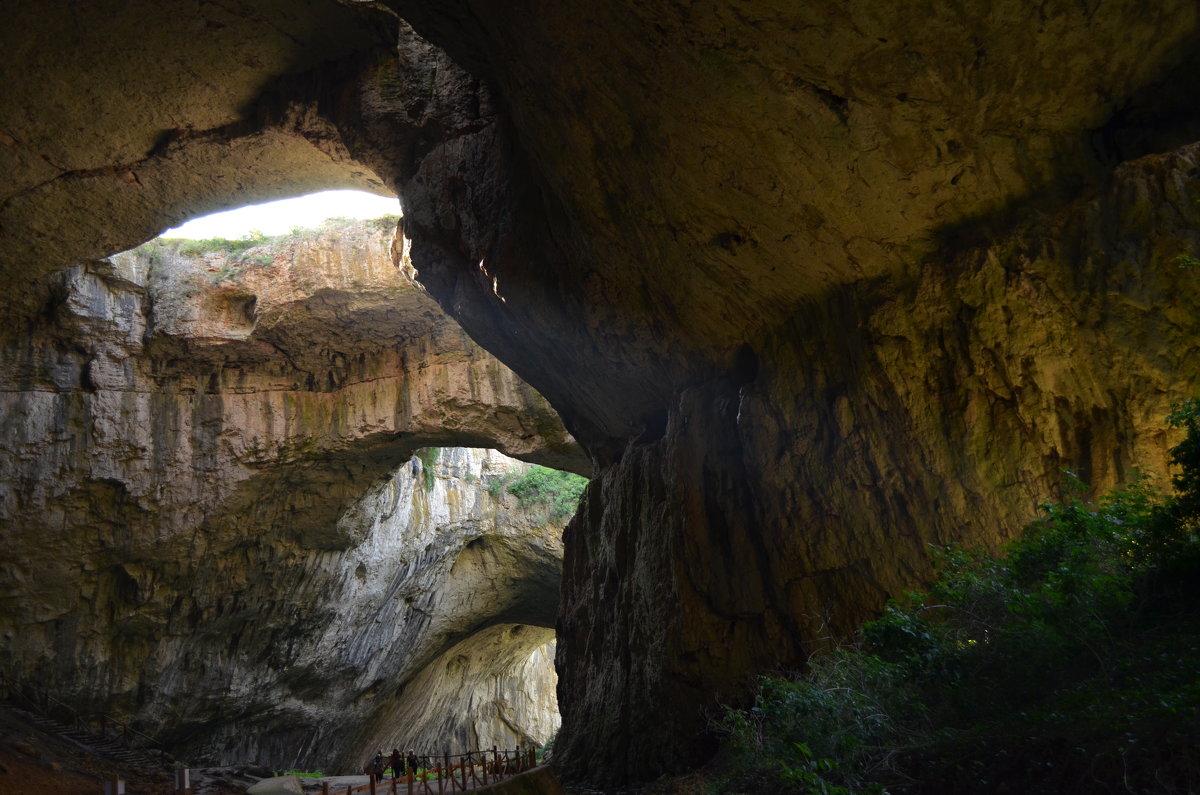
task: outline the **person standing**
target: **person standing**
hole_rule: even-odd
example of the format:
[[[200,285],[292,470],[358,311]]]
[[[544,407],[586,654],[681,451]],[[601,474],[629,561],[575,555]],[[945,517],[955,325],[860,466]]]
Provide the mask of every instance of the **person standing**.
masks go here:
[[[394,748],[391,754],[390,761],[390,766],[392,770],[393,779],[399,779],[404,773],[404,761],[398,748]]]

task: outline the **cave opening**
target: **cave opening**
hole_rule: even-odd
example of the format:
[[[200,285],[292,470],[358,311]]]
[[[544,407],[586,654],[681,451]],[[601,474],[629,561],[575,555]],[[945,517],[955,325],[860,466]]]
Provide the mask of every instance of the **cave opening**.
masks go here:
[[[51,618],[3,649],[6,678],[37,683],[91,713],[118,716],[193,761],[357,771],[366,748],[398,745],[435,753],[544,743],[558,726],[553,630],[561,567],[561,528],[573,508],[554,487],[569,478],[576,500],[583,480],[549,467],[586,470],[586,459],[546,401],[467,336],[416,284],[396,215],[384,216],[268,227],[260,220],[240,230],[170,231],[144,245],[50,275],[55,286],[28,339],[7,354],[28,360],[7,398],[14,416],[33,417],[1,466],[10,485],[36,469],[37,488],[18,512],[26,530],[3,539],[12,558],[54,522],[64,576],[61,596],[44,606]],[[20,570],[4,570],[0,597],[13,606],[23,600]],[[41,456],[44,433],[72,438],[69,449]],[[76,590],[88,601],[82,615],[69,603]],[[102,519],[112,531],[90,536],[85,530]],[[122,572],[121,588],[105,585],[111,571]]]
[[[411,693],[469,686],[495,641],[555,629],[563,727],[556,743],[557,772],[571,785],[621,789],[711,760],[713,709],[752,702],[759,673],[796,668],[933,573],[932,548],[950,543],[996,545],[1012,537],[1061,480],[1060,468],[1085,459],[1098,489],[1135,467],[1166,473],[1170,446],[1159,419],[1196,389],[1199,214],[1193,82],[1200,18],[1196,3],[1053,3],[1031,15],[1017,3],[604,3],[576,0],[516,12],[510,4],[416,0],[234,0],[194,4],[102,0],[83,4],[9,4],[0,52],[0,318],[0,671],[39,682],[78,705],[112,710],[200,757],[355,766]],[[450,542],[385,554],[373,528],[387,510],[434,513],[411,469],[417,449],[485,450],[594,477],[558,568],[536,546],[456,520]],[[187,215],[334,186],[403,196],[407,245],[385,230],[326,231],[274,254],[259,246],[192,256],[160,243],[128,252]],[[519,589],[484,575],[508,558],[524,560]],[[562,569],[558,618],[541,616],[551,571]],[[1025,764],[1015,790],[1063,787]],[[788,769],[804,775],[826,761],[790,755]]]

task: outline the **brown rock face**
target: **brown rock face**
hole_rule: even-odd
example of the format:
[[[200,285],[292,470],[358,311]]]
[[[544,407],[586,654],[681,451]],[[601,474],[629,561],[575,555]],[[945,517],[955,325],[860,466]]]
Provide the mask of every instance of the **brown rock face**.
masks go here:
[[[993,542],[1009,536],[1055,488],[1064,465],[1105,486],[1136,465],[1162,470],[1166,405],[1190,391],[1196,372],[1195,282],[1174,258],[1195,252],[1194,150],[1177,148],[1199,137],[1189,89],[1197,62],[1198,9],[1191,3],[1061,3],[1031,11],[1025,3],[599,3],[583,0],[541,5],[390,0],[400,17],[398,46],[384,54],[381,31],[294,34],[296,71],[266,65],[258,74],[270,85],[239,124],[143,154],[152,163],[186,164],[137,201],[108,201],[115,170],[98,183],[42,174],[0,208],[10,246],[7,279],[128,246],[179,217],[189,191],[215,198],[220,178],[235,176],[245,197],[325,172],[298,160],[206,160],[207,143],[236,154],[263,136],[326,155],[335,172],[373,174],[403,197],[418,278],[474,338],[546,395],[598,466],[586,506],[569,529],[557,648],[563,721],[558,760],[568,778],[608,784],[643,779],[705,758],[703,712],[719,699],[737,701],[754,672],[799,664],[829,637],[846,633],[887,596],[928,575],[927,544],[954,540]],[[51,238],[31,220],[94,201],[119,218],[110,237]],[[357,52],[325,65],[303,60],[305,35]],[[123,139],[162,132],[163,120],[135,111],[121,126]],[[381,11],[322,5],[350,30]],[[26,120],[10,139],[45,141],[44,125]],[[110,135],[81,148],[108,164]],[[161,96],[167,89],[146,75],[138,93]],[[408,24],[459,62],[416,37]]]
[[[948,263],[932,263],[912,282],[878,282],[851,288],[813,307],[756,349],[756,375],[746,382],[724,379],[682,390],[661,439],[634,444],[590,486],[588,505],[568,528],[558,651],[564,722],[555,750],[575,774],[612,769],[615,754],[628,770],[659,771],[695,752],[703,713],[677,714],[680,733],[647,741],[639,715],[669,713],[675,705],[735,701],[755,672],[799,666],[804,654],[853,631],[884,599],[929,576],[928,545],[961,542],[992,544],[1009,538],[1060,485],[1064,469],[1105,488],[1136,470],[1162,472],[1169,444],[1163,422],[1171,400],[1194,390],[1199,327],[1186,308],[1200,297],[1198,274],[1178,265],[1179,254],[1197,250],[1199,146],[1170,156],[1150,158],[1120,168],[1110,186],[996,244],[965,253]]]
[[[563,5],[528,16],[461,8],[433,13],[402,4],[412,24],[458,54],[447,20],[466,17],[473,68],[496,78],[519,151],[493,146],[490,201],[460,202],[446,187],[463,167],[447,157],[425,162],[416,184],[403,184],[419,276],[474,336],[540,386],[602,466],[568,535],[558,652],[563,725],[556,756],[568,778],[615,784],[705,758],[704,711],[717,701],[738,701],[756,671],[799,666],[813,649],[849,632],[889,596],[929,575],[927,545],[955,540],[990,543],[1009,537],[1058,486],[1064,466],[1105,487],[1135,466],[1163,470],[1167,405],[1191,390],[1197,329],[1184,310],[1196,284],[1174,261],[1195,248],[1191,150],[1109,171],[1115,160],[1186,138],[1193,126],[1167,106],[1193,53],[1175,35],[1197,27],[1193,7],[1148,17],[1133,5],[1061,9],[1036,22],[1014,3],[962,12],[947,6],[843,9],[832,5],[707,7]],[[489,146],[477,135],[444,146],[474,164]],[[559,351],[529,349],[530,338],[557,340]],[[589,364],[584,368],[561,361],[563,348]]]

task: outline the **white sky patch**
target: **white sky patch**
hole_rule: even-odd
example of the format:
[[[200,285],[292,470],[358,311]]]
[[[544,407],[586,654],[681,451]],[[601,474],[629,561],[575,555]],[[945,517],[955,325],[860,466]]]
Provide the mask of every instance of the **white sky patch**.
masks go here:
[[[219,238],[238,239],[257,229],[267,235],[286,234],[296,227],[315,228],[328,218],[343,217],[366,219],[401,213],[399,200],[354,190],[335,190],[238,208],[194,219],[180,226],[163,232],[162,237],[197,239]]]

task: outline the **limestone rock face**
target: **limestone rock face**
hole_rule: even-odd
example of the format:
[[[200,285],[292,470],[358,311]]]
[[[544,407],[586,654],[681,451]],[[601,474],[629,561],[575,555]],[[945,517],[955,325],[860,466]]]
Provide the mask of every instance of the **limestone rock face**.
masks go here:
[[[914,3],[601,3],[589,0],[533,5],[393,0],[320,7],[351,27],[292,33],[293,69],[263,64],[253,106],[222,127],[182,107],[169,124],[137,107],[78,147],[106,169],[77,175],[42,159],[64,126],[37,122],[42,106],[100,103],[114,76],[39,94],[21,87],[8,149],[45,173],[21,170],[0,210],[7,245],[1,267],[12,317],[30,317],[25,278],[128,247],[220,196],[252,198],[331,175],[376,178],[402,197],[418,278],[471,335],[548,398],[597,466],[585,506],[567,532],[557,652],[563,722],[557,757],[566,778],[608,785],[644,779],[708,758],[702,715],[717,702],[745,698],[755,672],[794,665],[929,571],[927,544],[955,539],[993,543],[1012,534],[1070,466],[1103,487],[1137,464],[1161,471],[1168,443],[1159,420],[1196,379],[1195,285],[1175,257],[1195,254],[1194,150],[1181,147],[1199,138],[1193,91],[1200,15],[1192,2],[1053,3],[1033,11],[1016,0]],[[33,45],[0,49],[20,83],[19,59],[33,51],[52,64],[55,14],[29,13]],[[130,78],[140,97],[164,96],[200,45],[185,42],[182,66],[154,50],[163,68]],[[321,471],[375,466],[365,443]],[[132,39],[140,1],[115,14],[114,35]],[[37,435],[70,446],[69,413]],[[319,64],[304,55],[315,42],[348,46]],[[116,142],[166,139],[126,161]],[[79,503],[113,504],[104,479]],[[100,43],[75,35],[79,58],[102,53]],[[215,38],[212,53],[236,59],[237,43]],[[26,357],[33,372],[54,372],[57,359]],[[44,226],[52,216],[77,233],[56,237]],[[212,19],[200,10],[171,26]]]
[[[0,509],[2,664],[9,673],[30,677],[87,705],[119,710],[207,758],[357,764],[354,742],[391,738],[373,715],[391,704],[407,681],[453,647],[474,666],[445,692],[445,678],[426,672],[422,687],[451,710],[425,735],[405,723],[403,739],[441,751],[447,739],[507,744],[548,736],[549,653],[535,649],[550,641],[562,548],[546,516],[526,516],[485,492],[487,478],[524,465],[495,453],[448,453],[428,475],[429,493],[415,488],[409,457],[418,446],[460,443],[489,444],[535,459],[581,468],[581,456],[543,399],[464,335],[413,282],[411,266],[391,248],[394,226],[360,222],[232,254],[184,255],[161,243],[68,270],[55,278],[40,326],[25,338],[10,338],[0,357]],[[474,634],[503,624],[505,642],[477,641],[501,653],[472,657]]]
[[[1137,468],[1164,471],[1168,404],[1189,394],[1196,376],[1195,280],[1176,260],[1196,250],[1195,149],[1115,163],[1188,141],[1193,118],[1172,108],[1196,51],[1168,44],[1180,29],[1196,30],[1195,8],[1177,7],[1158,19],[1123,3],[1097,11],[1061,8],[1038,23],[1013,3],[960,12],[947,6],[739,5],[736,9],[567,3],[537,15],[397,2],[414,26],[497,82],[506,117],[493,130],[457,136],[402,185],[419,277],[469,331],[546,393],[600,465],[583,509],[569,529],[557,647],[563,722],[555,757],[568,779],[614,785],[708,758],[704,710],[744,699],[756,672],[801,666],[811,651],[847,634],[891,596],[930,575],[929,543],[995,543],[1011,536],[1058,487],[1065,467],[1103,488]],[[459,173],[484,160],[469,202],[452,192]],[[531,350],[528,338],[556,341]]]
[[[141,674],[136,715],[195,759],[230,761],[256,759],[275,766],[305,765],[343,771],[357,770],[378,748],[412,748],[423,754],[545,741],[559,724],[554,696],[553,629],[561,567],[561,527],[543,510],[523,510],[501,489],[494,498],[488,485],[529,466],[493,451],[444,447],[432,465],[415,458],[362,497],[340,520],[343,531],[362,540],[343,551],[319,551],[272,538],[246,545],[239,555],[207,556],[204,570],[168,616]]]
[[[293,103],[272,101],[285,85],[300,86],[314,68],[388,45],[395,36],[377,14],[323,0],[256,0],[181,8],[152,3],[119,3],[16,9],[0,39],[5,74],[22,75],[0,99],[0,118],[5,119],[0,140],[0,212],[6,243],[0,258],[0,272],[12,277],[38,269],[57,270],[78,261],[100,258],[137,244],[176,224],[158,222],[339,185],[384,192],[383,182],[351,157],[330,126]],[[4,297],[4,304],[22,303],[30,291]],[[94,198],[89,209],[76,203],[81,191]],[[249,189],[251,196],[230,195]]]

